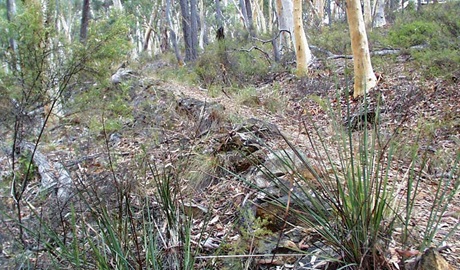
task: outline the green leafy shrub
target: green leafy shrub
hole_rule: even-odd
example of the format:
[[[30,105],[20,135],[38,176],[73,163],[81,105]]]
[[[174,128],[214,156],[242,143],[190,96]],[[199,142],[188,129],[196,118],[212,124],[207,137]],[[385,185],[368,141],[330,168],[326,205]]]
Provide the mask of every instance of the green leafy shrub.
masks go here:
[[[448,3],[424,6],[417,12],[407,12],[398,16],[393,26],[389,31],[386,41],[382,39],[383,43],[389,46],[399,48],[407,48],[417,45],[427,45],[423,50],[412,50],[408,52],[414,57],[414,64],[422,69],[424,76],[429,78],[434,77],[443,77],[450,78],[455,71],[460,69],[459,53],[460,43],[460,22],[457,15],[460,11],[460,2],[448,2]]]
[[[460,57],[459,50],[451,49],[444,49],[440,50],[415,51],[412,54],[415,60],[417,60],[419,66],[426,77],[439,77],[450,78],[453,76],[454,72],[458,72],[460,68]]]
[[[228,76],[225,71],[223,64],[221,64],[218,54],[213,50],[208,51],[199,57],[195,65],[194,70],[198,77],[200,82],[205,88],[209,88],[210,86],[218,84],[219,85],[223,85],[227,84]]]
[[[410,23],[402,25],[396,26],[390,30],[389,35],[389,40],[391,44],[397,47],[408,48],[412,46],[428,44],[436,42],[439,38],[439,33],[440,29],[438,24],[434,22],[420,21],[415,21]]]
[[[205,52],[200,56],[195,65],[194,71],[198,76],[200,83],[207,87],[214,85],[234,86],[240,86],[248,84],[253,84],[265,76],[271,70],[271,61],[264,52],[265,48],[261,48],[261,50],[254,49],[250,44],[241,44],[225,40],[219,43],[208,46]],[[271,50],[268,47],[266,51]],[[251,47],[248,49],[245,47]]]
[[[424,43],[435,49],[442,48],[458,48],[460,40],[458,38],[460,35],[460,23],[458,19],[458,14],[460,11],[460,2],[448,2],[443,4],[430,5],[422,7],[420,11],[415,12],[406,12],[403,14],[399,14],[393,26],[390,30],[389,40],[390,44],[403,46],[407,47]]]
[[[336,54],[345,54],[350,53],[351,43],[350,35],[349,33],[348,26],[345,22],[343,23],[337,23],[332,25],[332,27],[324,27],[317,33],[312,33],[310,36],[310,43],[322,49],[324,49]]]

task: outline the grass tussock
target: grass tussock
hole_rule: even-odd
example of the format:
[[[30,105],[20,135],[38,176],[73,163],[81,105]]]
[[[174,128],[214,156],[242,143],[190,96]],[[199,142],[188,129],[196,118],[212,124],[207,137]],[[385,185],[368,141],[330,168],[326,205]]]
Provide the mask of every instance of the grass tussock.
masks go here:
[[[309,149],[314,157],[307,159],[300,149],[285,138],[288,153],[280,155],[276,150],[272,152],[283,166],[295,174],[290,184],[282,181],[265,166],[258,167],[274,185],[282,187],[289,198],[278,202],[286,211],[286,215],[278,217],[285,221],[288,215],[295,215],[320,235],[321,242],[332,248],[332,252],[325,249],[324,256],[331,261],[327,269],[393,269],[389,262],[390,248],[394,248],[395,238],[402,249],[409,247],[422,251],[431,246],[440,247],[457,228],[458,224],[440,239],[437,231],[441,225],[441,218],[447,212],[448,206],[459,192],[460,182],[458,171],[460,154],[443,166],[443,170],[449,172],[446,179],[439,182],[430,201],[420,209],[417,204],[425,178],[423,172],[431,164],[426,151],[421,151],[417,143],[413,146],[401,175],[394,175],[394,168],[402,165],[397,164],[401,144],[396,135],[398,131],[389,139],[384,139],[380,134],[378,120],[380,116],[378,112],[372,120],[365,117],[361,120],[364,127],[372,127],[355,133],[351,126],[342,126],[340,112],[323,101],[332,119],[335,132],[333,148],[319,127],[303,125],[310,141]],[[423,209],[428,209],[428,222],[414,228],[414,215]],[[413,234],[414,229],[422,232],[418,239]],[[350,116],[348,106],[345,115]],[[268,192],[262,188],[260,192]]]

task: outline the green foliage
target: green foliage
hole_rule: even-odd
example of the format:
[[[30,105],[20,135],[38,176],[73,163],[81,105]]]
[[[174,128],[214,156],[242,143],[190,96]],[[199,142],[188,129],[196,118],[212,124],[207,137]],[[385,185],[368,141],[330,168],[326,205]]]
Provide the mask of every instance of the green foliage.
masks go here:
[[[439,50],[416,51],[412,53],[413,57],[417,60],[419,66],[423,72],[425,76],[429,78],[436,77],[443,77],[449,79],[453,77],[456,71],[458,75],[458,71],[460,68],[460,51],[457,49],[441,49]]]
[[[38,169],[35,165],[31,160],[31,153],[27,154],[29,155],[21,155],[19,158],[19,164],[22,177],[23,176],[24,176],[28,173],[33,176],[36,175],[37,175]]]
[[[75,96],[68,104],[69,107],[75,108],[76,112],[85,112],[86,116],[90,112],[94,115],[86,119],[82,119],[82,121],[88,121],[87,125],[94,134],[101,134],[103,131],[109,134],[115,131],[120,131],[125,124],[132,122],[133,117],[132,113],[133,109],[130,103],[129,93],[132,82],[129,80],[116,86],[108,86],[104,91],[99,87],[92,87],[86,91]]]
[[[113,16],[106,19],[92,22],[86,44],[72,43],[57,32],[53,23],[47,24],[43,17],[43,11],[39,1],[33,1],[30,5],[18,7],[18,13],[10,23],[0,22],[7,25],[2,30],[6,35],[5,39],[12,38],[18,43],[16,48],[1,56],[7,65],[7,69],[2,69],[0,80],[4,86],[5,100],[16,102],[14,126],[19,128],[14,130],[14,143],[20,143],[22,139],[35,141],[37,146],[46,134],[45,125],[37,121],[45,105],[53,106],[58,101],[63,104],[63,113],[70,111],[72,105],[82,105],[77,101],[84,101],[86,106],[103,104],[100,114],[92,119],[105,119],[105,131],[120,129],[120,122],[131,112],[127,105],[129,87],[123,86],[112,92],[103,92],[109,88],[109,80],[115,66],[119,64],[130,47],[127,37],[126,16]],[[58,270],[65,265],[74,268],[96,268],[87,259],[97,259],[102,267],[110,268],[115,265],[126,269],[132,262],[123,261],[123,256],[130,259],[137,256],[126,251],[134,246],[126,243],[126,236],[120,231],[114,232],[113,226],[118,230],[122,225],[126,225],[127,218],[113,219],[113,209],[105,209],[107,214],[94,212],[94,219],[84,220],[75,212],[71,213],[72,219],[68,225],[64,223],[64,217],[51,221],[43,212],[64,211],[62,207],[57,210],[55,205],[46,205],[49,193],[45,191],[38,196],[23,196],[34,183],[37,170],[30,162],[30,157],[24,158],[18,156],[15,163],[20,165],[14,169],[15,176],[14,189],[14,214],[8,213],[19,230],[16,237],[22,240],[26,237],[29,242],[17,241],[27,251],[31,244],[44,249],[42,265],[53,266]],[[87,206],[92,204],[85,195],[91,192],[91,198],[96,200],[102,197],[93,189],[81,189],[81,202]],[[36,256],[25,250],[21,264],[28,265]],[[89,228],[100,227],[101,236],[95,235]],[[87,239],[93,240],[89,244],[97,250],[89,250]],[[22,216],[26,211],[29,218],[23,221]],[[48,209],[37,213],[36,208]],[[121,208],[122,212],[129,213],[126,209]],[[30,116],[36,117],[30,121]],[[102,202],[100,209],[104,210]],[[124,204],[119,200],[118,205]],[[86,88],[84,84],[92,86]],[[39,132],[37,136],[37,125]]]
[[[169,64],[168,66],[158,71],[159,77],[164,80],[170,80],[179,81],[182,83],[186,83],[190,85],[195,85],[201,82],[199,76],[196,72],[193,72],[193,67],[187,66],[187,65],[179,67],[177,65],[177,60],[173,54],[167,54],[164,56]]]
[[[21,103],[26,97],[21,94],[27,92],[27,105],[31,106],[39,102],[43,102],[46,97],[47,82],[46,73],[50,68],[49,57],[50,44],[46,37],[52,32],[52,28],[43,24],[43,17],[41,16],[40,5],[32,3],[24,12],[18,14],[14,21],[6,25],[4,36],[9,39],[15,39],[17,47],[15,52],[10,48],[5,55],[5,61],[11,71],[0,78],[10,89],[10,97],[16,99]]]
[[[460,68],[459,54],[460,42],[460,23],[458,19],[458,14],[460,11],[460,3],[456,2],[448,2],[443,4],[429,5],[423,8],[418,12],[408,12],[398,17],[393,26],[389,31],[387,40],[382,43],[398,48],[407,48],[417,45],[423,45],[427,47],[422,50],[412,50],[408,52],[413,56],[415,65],[422,69],[423,74],[428,78],[435,77],[443,77],[448,78],[452,77],[453,73]]]
[[[200,56],[195,65],[194,71],[198,76],[200,83],[206,88],[217,85],[230,86],[240,86],[255,83],[266,75],[271,70],[271,63],[264,53],[256,49],[245,49],[245,47],[250,47],[250,44],[244,44],[233,42],[228,40],[224,40],[208,46],[205,52]]]
[[[227,79],[223,69],[224,68],[220,63],[218,56],[214,51],[207,51],[197,59],[195,66],[194,71],[197,75],[200,83],[207,88],[217,84],[218,85],[224,85]]]
[[[91,23],[88,34],[88,40],[83,49],[78,56],[87,60],[88,62],[86,70],[90,72],[96,72],[96,74],[101,74],[101,72],[112,72],[112,68],[124,60],[128,60],[129,52],[131,45],[127,37],[129,30],[128,26],[129,22],[133,18],[125,16],[117,16],[116,14],[112,14],[109,18]],[[102,79],[109,79],[105,75]]]
[[[336,54],[347,54],[351,52],[351,41],[348,26],[345,22],[341,23],[340,22],[332,25],[332,27],[324,27],[317,31],[313,33],[308,37],[310,37],[309,42],[314,45],[322,49],[324,49]]]
[[[447,2],[447,3],[422,7],[421,11],[401,14],[397,19],[389,32],[389,44],[395,46],[409,47],[414,45],[427,44],[433,50],[445,48],[458,48],[460,44],[458,38],[460,31],[460,23],[457,16],[460,9],[460,3],[456,2]]]
[[[397,47],[402,48],[408,48],[412,46],[428,44],[437,41],[439,38],[440,27],[436,22],[422,21],[415,21],[410,23],[402,25],[396,26],[390,30],[389,35],[389,40],[391,44]]]
[[[89,104],[102,99],[102,93],[95,99],[79,97],[77,92],[72,91],[77,83],[83,81],[88,84],[94,84],[99,91],[107,87],[113,67],[119,63],[130,48],[126,35],[128,31],[126,24],[128,18],[121,16],[113,16],[104,20],[92,21],[86,45],[78,42],[71,43],[68,39],[56,31],[54,24],[48,24],[44,23],[43,13],[39,1],[32,4],[22,7],[12,21],[5,26],[6,37],[15,40],[17,47],[4,55],[4,59],[8,66],[8,71],[0,73],[0,79],[5,86],[7,98],[17,102],[18,115],[36,114],[39,108],[46,106],[54,109],[57,101],[60,106],[60,113],[64,113],[71,109],[62,105],[71,105],[76,100],[86,99]],[[118,117],[123,106],[118,103],[108,108]],[[33,132],[17,131],[31,136],[36,136]],[[15,119],[20,123],[27,120],[23,117]],[[20,124],[25,130],[32,127]]]

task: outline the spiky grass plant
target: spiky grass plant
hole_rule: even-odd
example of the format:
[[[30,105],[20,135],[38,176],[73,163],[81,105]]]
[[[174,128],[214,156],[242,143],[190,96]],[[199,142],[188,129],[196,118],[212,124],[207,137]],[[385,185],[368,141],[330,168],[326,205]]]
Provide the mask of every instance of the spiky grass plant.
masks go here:
[[[194,255],[191,244],[191,227],[192,219],[182,214],[183,212],[183,203],[180,192],[176,192],[178,187],[174,181],[174,174],[171,174],[168,170],[160,171],[154,166],[149,166],[154,179],[157,190],[157,201],[162,205],[161,209],[166,220],[166,232],[161,239],[161,240],[166,252],[164,257],[165,261],[164,267],[168,269],[184,269],[186,270],[193,269],[194,263]]]
[[[398,127],[389,139],[382,138],[379,124],[380,116],[378,106],[371,114],[365,98],[357,122],[349,121],[344,127],[339,112],[324,100],[321,104],[332,119],[333,137],[328,139],[321,131],[320,127],[314,125],[309,127],[304,122],[304,130],[308,137],[312,159],[307,159],[300,149],[283,136],[287,146],[284,152],[272,151],[282,166],[293,174],[289,183],[282,180],[265,165],[258,167],[273,184],[283,189],[288,198],[284,200],[275,199],[274,203],[282,205],[286,210],[286,216],[279,218],[286,220],[287,215],[295,215],[305,224],[315,229],[321,238],[321,242],[328,247],[324,253],[325,259],[335,257],[335,262],[329,264],[329,269],[393,269],[388,260],[390,243],[394,240],[395,228],[403,228],[403,238],[400,244],[405,248],[407,237],[412,220],[418,193],[423,180],[422,172],[427,163],[427,159],[414,153],[408,163],[408,172],[401,179],[393,173],[399,147],[401,143],[396,136]],[[448,181],[438,183],[434,199],[429,207],[430,215],[424,229],[424,238],[419,240],[422,245],[415,247],[423,251],[427,246],[439,244],[433,242],[437,231],[441,225],[441,218],[459,190],[460,180],[458,174],[459,153],[451,163]],[[353,117],[348,104],[345,115],[349,119]],[[457,229],[458,223],[444,238],[444,240]],[[353,131],[357,127],[361,127],[362,131]]]

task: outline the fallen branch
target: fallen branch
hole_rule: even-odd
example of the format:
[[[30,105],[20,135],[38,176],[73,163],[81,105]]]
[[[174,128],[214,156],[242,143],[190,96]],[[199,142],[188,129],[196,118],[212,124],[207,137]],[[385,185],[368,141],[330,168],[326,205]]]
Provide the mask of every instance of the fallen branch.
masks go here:
[[[327,50],[320,48],[316,46],[309,46],[312,51],[315,51],[320,53],[325,54],[327,59],[353,59],[353,55],[337,55]],[[407,50],[399,49],[383,49],[385,50],[374,51],[370,52],[371,56],[380,56],[385,55],[400,54],[406,51],[408,51]],[[428,45],[417,45],[409,48],[408,50],[422,50],[428,47]]]

